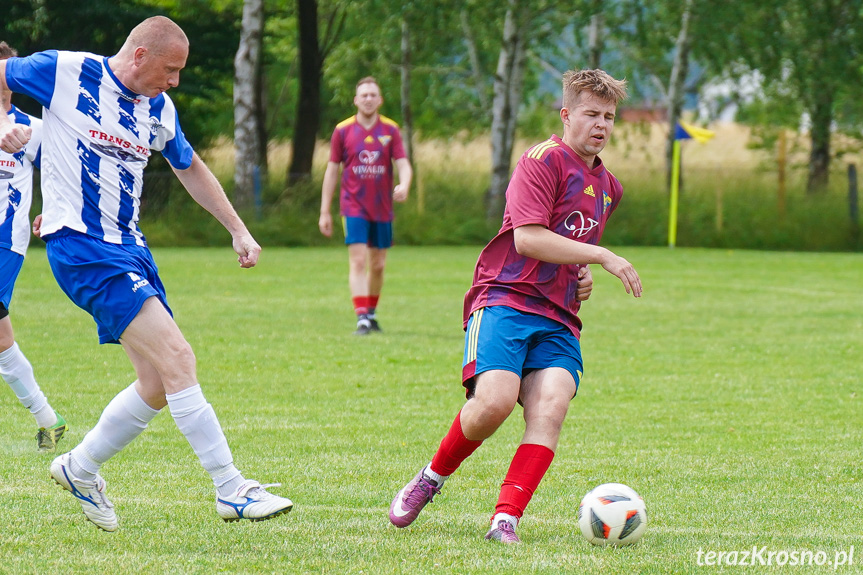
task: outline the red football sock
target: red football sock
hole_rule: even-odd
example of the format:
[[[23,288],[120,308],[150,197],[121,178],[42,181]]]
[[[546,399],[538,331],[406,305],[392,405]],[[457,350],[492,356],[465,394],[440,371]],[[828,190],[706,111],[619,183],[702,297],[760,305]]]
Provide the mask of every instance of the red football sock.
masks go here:
[[[466,438],[462,430],[459,411],[450,429],[443,439],[431,462],[431,470],[440,475],[446,477],[455,472],[462,462],[468,457],[481,445],[482,441],[473,441]]]
[[[357,316],[364,315],[368,313],[369,301],[369,296],[356,296],[352,298],[352,299],[355,312]]]
[[[521,444],[516,452],[502,486],[499,498],[494,513],[504,513],[521,518],[532,496],[548,469],[554,457],[554,451],[544,446],[536,444]]]
[[[381,295],[368,295],[368,303],[369,313],[373,314],[378,304],[379,299]]]

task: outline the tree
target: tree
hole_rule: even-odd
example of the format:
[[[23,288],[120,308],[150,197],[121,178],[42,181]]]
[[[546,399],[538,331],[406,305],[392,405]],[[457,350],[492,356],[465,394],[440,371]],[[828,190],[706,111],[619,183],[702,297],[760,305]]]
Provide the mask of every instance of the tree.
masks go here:
[[[288,170],[287,179],[289,185],[310,178],[314,154],[314,150],[321,121],[321,86],[324,62],[344,23],[344,13],[338,5],[326,15],[326,28],[323,44],[319,42],[318,23],[318,7],[317,0],[297,0],[297,6],[299,54],[299,90],[296,117],[292,141],[292,159]]]
[[[763,108],[773,108],[774,113],[756,115],[763,120],[788,122],[788,112],[802,107],[809,121],[810,149],[808,167],[807,190],[813,194],[825,189],[829,181],[829,169],[832,157],[831,136],[834,129],[856,133],[860,114],[859,87],[863,81],[863,0],[746,0],[725,5],[710,15],[710,24],[714,31],[706,39],[701,52],[714,69],[742,73],[758,72],[764,79]],[[784,127],[798,129],[802,127],[800,114],[793,114],[795,120]]]
[[[593,13],[590,17],[589,34],[589,67],[592,69],[600,68],[601,59],[604,42],[603,36],[605,19],[602,10],[602,0],[593,0]]]
[[[244,4],[239,47],[235,58],[234,91],[233,95],[234,109],[234,137],[235,163],[234,180],[235,184],[234,201],[239,209],[249,209],[253,204],[256,171],[260,179],[262,171],[266,173],[266,146],[261,146],[259,135],[261,130],[260,121],[262,117],[261,92],[261,71],[262,40],[264,25],[263,0],[245,0]]]
[[[789,80],[809,114],[811,146],[807,184],[808,193],[816,193],[826,189],[829,179],[829,169],[831,158],[831,131],[839,111],[841,102],[850,98],[858,99],[861,80],[861,44],[863,40],[862,3],[858,0],[823,0],[816,2],[788,0],[784,12],[784,24],[779,31],[771,31],[770,36],[783,47],[783,60],[791,65]]]
[[[497,219],[502,214],[506,188],[511,174],[511,161],[517,116],[521,99],[522,81],[524,76],[530,19],[530,10],[525,0],[508,0],[503,30],[503,37],[494,82],[494,96],[492,106],[491,143],[492,165],[491,180],[487,205],[487,217],[491,220]]]
[[[299,87],[298,102],[292,142],[292,160],[288,169],[287,180],[289,185],[310,177],[315,143],[320,119],[320,89],[323,64],[318,39],[318,13],[317,0],[297,0],[299,60]]]
[[[672,185],[671,180],[673,157],[673,148],[677,125],[680,119],[683,106],[684,83],[689,71],[689,58],[691,45],[690,22],[692,18],[693,0],[685,0],[680,20],[680,27],[675,44],[673,62],[669,83],[667,103],[668,113],[668,123],[669,127],[666,139],[666,180],[670,190]]]

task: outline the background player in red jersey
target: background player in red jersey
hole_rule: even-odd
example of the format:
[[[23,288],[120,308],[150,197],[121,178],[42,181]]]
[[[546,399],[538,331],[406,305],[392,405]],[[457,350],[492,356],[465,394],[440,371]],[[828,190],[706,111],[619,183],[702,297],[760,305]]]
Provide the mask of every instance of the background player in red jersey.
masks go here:
[[[466,338],[462,377],[468,398],[431,461],[397,494],[390,507],[389,520],[398,527],[407,527],[440,490],[444,482],[483,441],[492,435],[520,402],[522,406],[526,429],[503,483],[486,539],[519,544],[515,529],[532,496],[551,463],[569,403],[575,395],[583,372],[579,340],[581,322],[577,316],[581,302],[589,298],[593,283],[588,264],[598,264],[621,280],[628,294],[642,296],[641,280],[631,264],[598,244],[607,219],[621,201],[622,187],[597,156],[607,143],[613,128],[617,105],[625,96],[625,84],[600,70],[568,71],[563,77],[562,138],[555,136],[527,150],[518,162],[506,193],[507,202],[501,229],[479,256],[470,290],[465,294],[464,311]]]
[[[332,136],[330,155],[323,181],[319,227],[324,236],[331,237],[333,229],[330,207],[338,179],[340,164],[344,167],[341,180],[340,208],[349,255],[349,285],[358,322],[355,334],[364,335],[380,330],[375,314],[383,283],[387,248],[392,247],[393,200],[403,202],[407,198],[412,176],[412,169],[406,157],[398,125],[377,112],[383,103],[379,85],[373,77],[365,77],[358,82],[354,101],[358,113],[337,125]],[[393,161],[398,170],[399,184],[393,187]]]

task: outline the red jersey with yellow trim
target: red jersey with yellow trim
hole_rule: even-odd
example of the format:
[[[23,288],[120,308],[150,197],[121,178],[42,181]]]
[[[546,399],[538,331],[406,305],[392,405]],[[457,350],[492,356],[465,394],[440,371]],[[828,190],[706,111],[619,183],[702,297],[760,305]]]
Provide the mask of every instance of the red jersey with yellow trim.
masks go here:
[[[506,192],[506,205],[501,230],[481,252],[475,270],[472,287],[466,294],[464,304],[464,324],[476,309],[502,304],[524,312],[545,316],[565,324],[578,338],[582,325],[578,315],[580,304],[577,298],[578,265],[553,264],[520,255],[515,249],[513,230],[523,225],[538,224],[573,241],[598,244],[608,218],[618,205],[623,193],[622,186],[597,157],[597,165],[592,169],[557,136],[553,137],[527,150],[520,158]]]
[[[330,162],[343,164],[340,198],[340,214],[346,217],[359,217],[370,221],[389,222],[393,220],[393,161],[406,157],[398,125],[390,119],[380,115],[374,125],[368,130],[361,125],[354,116],[343,121],[337,125],[331,139]]]

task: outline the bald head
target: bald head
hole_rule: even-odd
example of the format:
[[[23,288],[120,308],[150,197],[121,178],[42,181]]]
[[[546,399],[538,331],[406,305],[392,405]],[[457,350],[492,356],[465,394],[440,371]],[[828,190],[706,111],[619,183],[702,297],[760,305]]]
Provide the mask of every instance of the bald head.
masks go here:
[[[143,21],[131,31],[119,53],[132,52],[139,47],[143,47],[156,55],[160,55],[170,48],[184,47],[188,50],[189,42],[183,30],[174,22],[165,16],[154,16]]]
[[[121,82],[132,91],[152,98],[178,85],[181,71],[185,66],[189,51],[189,41],[182,29],[170,19],[162,16],[156,16],[144,20],[132,30],[118,53],[109,60],[109,65]]]

